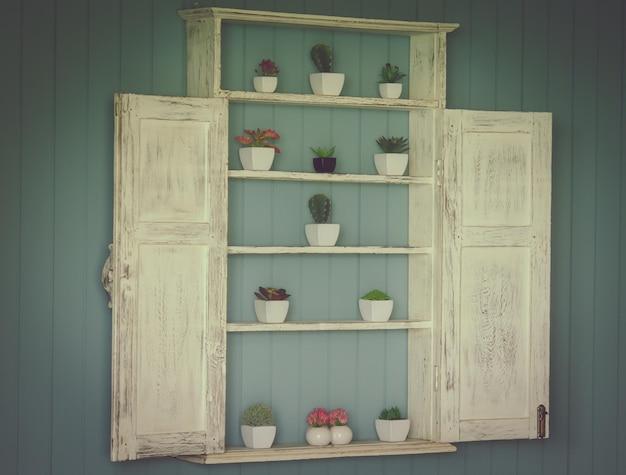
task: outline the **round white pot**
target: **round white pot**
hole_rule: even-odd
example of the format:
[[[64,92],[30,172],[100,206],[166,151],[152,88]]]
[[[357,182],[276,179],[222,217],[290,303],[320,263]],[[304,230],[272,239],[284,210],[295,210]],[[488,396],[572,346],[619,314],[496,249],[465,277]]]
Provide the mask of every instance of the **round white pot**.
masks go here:
[[[342,89],[344,84],[345,77],[344,73],[310,73],[310,83],[312,91],[315,95],[336,96],[340,95]]]
[[[325,446],[329,444],[331,440],[331,432],[328,427],[308,427],[305,434],[306,440],[309,445],[318,446]]]
[[[323,223],[325,224],[305,224],[305,233],[310,246],[319,246],[328,247],[335,246],[336,242],[337,242],[340,230],[340,224]]]
[[[255,313],[258,321],[262,323],[281,323],[285,321],[289,307],[289,300],[273,300],[268,301],[257,299],[254,302]]]
[[[359,309],[363,320],[373,322],[383,322],[388,321],[392,313],[394,301],[392,300],[371,300],[359,299]]]
[[[352,441],[353,433],[351,429],[346,425],[342,426],[333,426],[330,428],[331,436],[331,443],[334,445],[344,445],[348,444]]]
[[[410,419],[390,420],[386,420],[376,419],[375,423],[375,427],[379,440],[385,442],[400,442],[406,440],[410,427]]]
[[[249,448],[259,449],[270,448],[274,441],[276,433],[276,426],[257,426],[241,425],[241,435],[245,446]]]
[[[275,150],[270,147],[241,147],[239,150],[239,154],[240,160],[244,169],[249,170],[265,171],[270,170],[275,156]]]
[[[400,98],[402,91],[402,83],[379,83],[379,93],[382,98],[395,99]]]
[[[404,153],[382,153],[374,155],[375,166],[379,175],[404,175],[408,162],[408,154]]]
[[[254,76],[253,81],[254,89],[258,92],[271,93],[275,91],[277,87],[278,79],[277,77],[265,76]]]

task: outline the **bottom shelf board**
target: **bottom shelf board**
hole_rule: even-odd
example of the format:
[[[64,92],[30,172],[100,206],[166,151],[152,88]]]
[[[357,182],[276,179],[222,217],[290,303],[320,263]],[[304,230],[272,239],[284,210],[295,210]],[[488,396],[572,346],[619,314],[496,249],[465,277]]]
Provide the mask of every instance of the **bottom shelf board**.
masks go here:
[[[347,445],[339,446],[330,445],[321,447],[305,445],[277,445],[268,449],[250,449],[243,447],[228,447],[224,453],[192,456],[183,456],[178,458],[191,462],[203,464],[217,464],[278,461],[286,461],[351,457],[406,455],[455,452],[456,448],[453,444],[416,439],[408,439],[403,442],[388,443],[377,441],[356,441]]]

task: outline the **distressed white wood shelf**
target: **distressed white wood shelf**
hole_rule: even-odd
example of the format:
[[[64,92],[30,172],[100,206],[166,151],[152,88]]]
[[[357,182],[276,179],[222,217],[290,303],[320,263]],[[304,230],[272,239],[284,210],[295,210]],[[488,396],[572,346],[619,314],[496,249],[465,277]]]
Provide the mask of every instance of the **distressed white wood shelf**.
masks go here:
[[[390,320],[386,322],[370,322],[359,320],[347,321],[293,321],[281,323],[268,324],[255,322],[241,323],[227,323],[227,332],[289,332],[312,331],[362,331],[385,330],[420,329],[425,329],[432,328],[432,321],[408,320]]]
[[[375,184],[398,184],[402,185],[419,184],[423,184],[428,185],[433,183],[432,177],[395,176],[348,174],[315,173],[304,172],[270,171],[229,170],[228,174],[230,178],[237,179],[265,180],[278,181],[322,182],[356,183]]]
[[[228,246],[228,253],[232,255],[243,254],[382,254],[394,254],[398,255],[423,254],[429,254],[433,251],[431,247],[393,247],[371,246],[338,246],[326,247],[304,246]]]
[[[403,442],[388,443],[377,441],[358,441],[342,446],[332,446],[317,447],[306,445],[278,445],[268,449],[249,449],[242,447],[227,447],[224,453],[193,456],[181,456],[180,458],[187,461],[204,464],[218,464],[256,462],[285,461],[311,459],[326,459],[348,457],[358,457],[425,454],[434,453],[446,453],[455,452],[456,448],[449,443],[437,442],[415,439],[408,439]]]

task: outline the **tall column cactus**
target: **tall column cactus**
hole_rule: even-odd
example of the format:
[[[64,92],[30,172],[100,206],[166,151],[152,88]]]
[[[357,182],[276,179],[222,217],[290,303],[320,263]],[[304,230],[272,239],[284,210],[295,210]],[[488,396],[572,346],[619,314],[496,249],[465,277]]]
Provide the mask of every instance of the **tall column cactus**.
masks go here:
[[[310,212],[316,224],[321,224],[328,223],[330,217],[331,211],[331,200],[326,195],[322,194],[316,194],[310,198],[308,204]]]

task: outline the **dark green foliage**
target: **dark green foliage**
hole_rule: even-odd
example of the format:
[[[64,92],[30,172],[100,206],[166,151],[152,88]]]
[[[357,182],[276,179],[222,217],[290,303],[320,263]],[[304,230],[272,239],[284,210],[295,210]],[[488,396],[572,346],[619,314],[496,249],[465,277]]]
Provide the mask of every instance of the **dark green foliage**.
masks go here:
[[[329,221],[331,210],[331,200],[326,195],[322,194],[316,194],[310,198],[308,204],[310,212],[316,224],[321,224],[326,223]]]
[[[271,426],[275,425],[271,408],[264,404],[259,403],[248,407],[243,413],[241,417],[241,424],[257,427],[262,426]]]
[[[379,419],[386,420],[398,420],[402,419],[401,413],[399,408],[396,406],[392,406],[394,407],[387,408],[382,410],[379,416]]]
[[[381,83],[395,83],[400,82],[401,79],[407,75],[405,73],[401,73],[398,66],[394,65],[393,66],[389,63],[387,63],[382,67],[381,74]]]
[[[409,150],[408,139],[403,137],[387,137],[381,136],[376,141],[379,146],[384,153],[405,153]]]
[[[321,73],[328,72],[332,72],[333,64],[333,58],[332,49],[328,45],[319,43],[313,46],[310,53],[311,54],[311,58],[317,69]]]
[[[362,297],[362,299],[367,300],[389,300],[391,299],[389,295],[382,291],[377,289],[374,289],[367,293]]]

